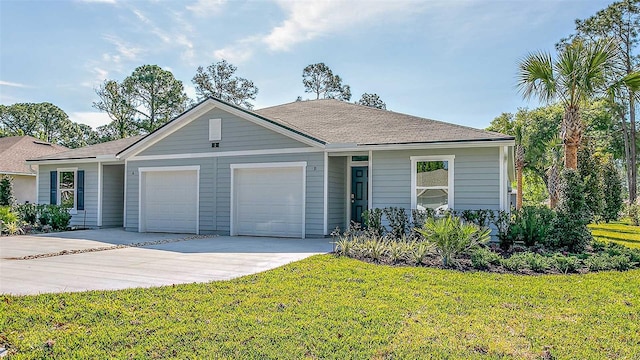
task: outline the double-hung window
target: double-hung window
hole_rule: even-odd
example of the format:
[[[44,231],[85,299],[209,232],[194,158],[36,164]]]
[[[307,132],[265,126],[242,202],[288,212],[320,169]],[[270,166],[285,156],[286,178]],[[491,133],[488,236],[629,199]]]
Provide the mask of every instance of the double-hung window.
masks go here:
[[[58,169],[58,203],[62,206],[72,210],[76,210],[77,206],[77,169]]]
[[[454,174],[453,170],[454,166],[454,155],[446,156],[415,156],[411,157],[411,161],[412,209],[422,210],[431,209],[438,211],[444,211],[448,209],[453,209],[454,192],[453,185]]]

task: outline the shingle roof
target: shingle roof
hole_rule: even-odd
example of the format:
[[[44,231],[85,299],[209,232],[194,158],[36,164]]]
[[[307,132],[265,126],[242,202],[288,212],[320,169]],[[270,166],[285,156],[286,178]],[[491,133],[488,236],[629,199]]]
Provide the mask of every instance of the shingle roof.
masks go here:
[[[25,174],[35,174],[25,162],[28,159],[62,152],[68,150],[66,147],[46,142],[30,136],[14,136],[8,137],[0,138],[0,173]]]
[[[47,160],[81,159],[92,159],[103,156],[114,156],[122,150],[141,139],[143,135],[139,135],[123,139],[121,139],[84,147],[62,152],[47,156],[43,156],[29,159],[38,161]]]
[[[331,99],[319,100],[299,101],[277,106],[256,110],[257,114],[277,122],[284,126],[305,133],[329,143],[339,144],[352,143],[360,145],[422,143],[445,142],[511,140],[513,137],[497,133],[449,123],[393,112]]]

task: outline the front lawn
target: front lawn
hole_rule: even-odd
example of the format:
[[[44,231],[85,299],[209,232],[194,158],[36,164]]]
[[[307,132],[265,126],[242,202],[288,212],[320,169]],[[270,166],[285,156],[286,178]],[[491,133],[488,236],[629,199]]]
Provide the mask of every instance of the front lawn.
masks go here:
[[[0,347],[3,342],[15,358],[308,358],[426,358],[521,358],[640,359],[640,270],[573,275],[551,275],[527,276],[478,272],[462,272],[429,268],[381,266],[331,255],[320,255],[264,273],[229,281],[158,288],[16,297],[0,295]]]
[[[640,227],[631,225],[626,222],[615,222],[611,223],[606,223],[592,224],[588,225],[594,237],[599,240],[613,242],[632,248],[640,248]]]

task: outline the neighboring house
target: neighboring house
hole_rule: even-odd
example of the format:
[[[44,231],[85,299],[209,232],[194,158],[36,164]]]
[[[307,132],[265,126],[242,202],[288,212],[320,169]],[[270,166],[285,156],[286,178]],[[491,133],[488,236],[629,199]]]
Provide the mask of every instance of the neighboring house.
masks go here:
[[[36,182],[37,172],[24,162],[28,159],[31,159],[68,150],[67,148],[59,145],[49,143],[30,136],[12,136],[0,138],[0,176],[4,175],[8,175],[13,178],[13,193],[17,203],[24,203],[28,202],[33,203],[36,201]]]
[[[513,177],[513,155],[514,137],[334,100],[301,101],[263,109],[252,112],[210,97],[147,136],[120,140],[28,161],[39,168],[39,203],[67,202],[72,208],[72,224],[93,227],[124,226],[128,231],[199,233],[301,237],[326,236],[336,227],[343,229],[351,221],[361,221],[361,213],[367,209],[394,206],[412,209],[437,206],[455,209],[509,209],[509,184]],[[431,177],[428,169],[436,169]]]

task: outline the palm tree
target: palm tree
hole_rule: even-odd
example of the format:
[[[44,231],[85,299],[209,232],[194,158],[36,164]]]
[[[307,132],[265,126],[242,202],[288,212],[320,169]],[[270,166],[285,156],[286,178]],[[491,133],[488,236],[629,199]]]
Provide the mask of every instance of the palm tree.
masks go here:
[[[523,199],[523,171],[525,164],[525,150],[523,144],[522,124],[517,124],[515,128],[515,156],[516,178],[517,182],[516,201],[516,209],[520,209],[522,207]]]
[[[577,39],[560,50],[555,60],[548,52],[539,52],[530,54],[522,60],[519,66],[518,85],[525,99],[529,99],[534,96],[547,103],[558,101],[564,106],[564,114],[561,126],[561,134],[564,145],[564,164],[566,169],[577,169],[577,153],[582,137],[584,127],[580,115],[580,107],[586,101],[603,92],[607,73],[614,56],[613,46],[608,42],[599,41],[586,43]]]

